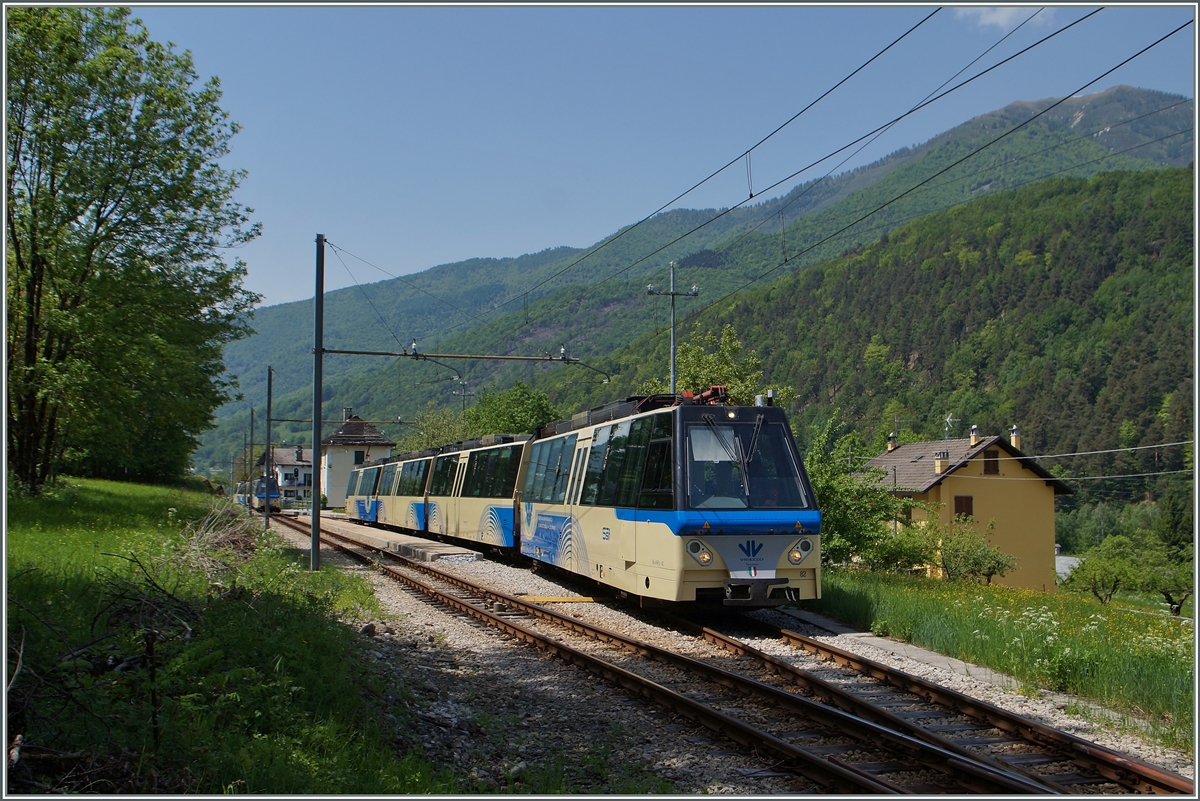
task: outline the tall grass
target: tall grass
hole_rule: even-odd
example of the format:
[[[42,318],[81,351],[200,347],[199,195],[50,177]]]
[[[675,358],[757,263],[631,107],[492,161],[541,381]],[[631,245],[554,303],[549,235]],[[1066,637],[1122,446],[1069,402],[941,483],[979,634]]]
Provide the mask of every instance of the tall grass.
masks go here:
[[[39,498],[9,496],[7,525],[8,659],[6,679],[16,676],[8,697],[8,732],[24,736],[26,754],[85,754],[81,761],[25,760],[9,771],[10,791],[357,793],[455,792],[463,787],[449,774],[421,758],[393,753],[374,713],[359,696],[374,679],[359,654],[353,630],[337,622],[336,610],[370,610],[375,601],[369,584],[329,568],[313,575],[298,561],[300,556],[261,536],[254,522],[239,530],[236,510],[226,509],[211,520],[234,529],[232,543],[198,561],[196,520],[208,515],[212,496],[174,489],[72,479]],[[258,547],[238,550],[237,538]]]
[[[1079,694],[1132,717],[1151,720],[1154,734],[1165,744],[1191,750],[1194,725],[1194,641],[1191,621],[1165,615],[1149,615],[1102,605],[1090,598],[1065,593],[1049,594],[1034,591],[851,570],[827,570],[823,575],[823,598],[803,605],[881,634],[891,634],[941,653],[1010,674],[1026,684]]]

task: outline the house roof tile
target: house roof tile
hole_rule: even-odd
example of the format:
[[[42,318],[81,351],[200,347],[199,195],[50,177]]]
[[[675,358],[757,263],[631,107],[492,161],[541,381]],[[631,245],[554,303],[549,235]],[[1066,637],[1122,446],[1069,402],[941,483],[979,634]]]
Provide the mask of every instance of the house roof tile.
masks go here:
[[[864,466],[882,468],[887,474],[876,482],[892,492],[919,494],[924,493],[988,449],[998,449],[1019,460],[1021,466],[1042,478],[1053,488],[1055,494],[1071,494],[1073,490],[1015,447],[1003,436],[982,437],[977,445],[972,445],[970,438],[919,442],[902,444],[867,461]],[[948,452],[948,467],[944,473],[938,474],[934,470],[935,453]]]
[[[371,424],[364,421],[357,416],[351,416],[331,435],[320,440],[322,445],[378,445],[393,446],[397,444],[382,434]]]

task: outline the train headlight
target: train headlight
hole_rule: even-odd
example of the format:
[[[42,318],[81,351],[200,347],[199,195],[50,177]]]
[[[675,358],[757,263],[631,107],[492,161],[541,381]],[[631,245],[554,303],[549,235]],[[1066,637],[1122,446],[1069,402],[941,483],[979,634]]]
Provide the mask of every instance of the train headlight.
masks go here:
[[[803,538],[796,543],[788,552],[788,559],[790,563],[798,565],[812,552],[814,545],[813,541],[807,538]]]
[[[690,540],[687,545],[687,551],[700,565],[706,567],[713,563],[713,555],[700,540]]]

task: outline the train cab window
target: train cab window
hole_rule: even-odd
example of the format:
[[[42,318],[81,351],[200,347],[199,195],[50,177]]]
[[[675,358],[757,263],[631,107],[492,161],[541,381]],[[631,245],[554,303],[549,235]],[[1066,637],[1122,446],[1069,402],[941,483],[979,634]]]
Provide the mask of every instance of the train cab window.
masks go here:
[[[436,496],[449,496],[452,492],[458,468],[458,454],[452,454],[436,458],[429,494]]]
[[[392,495],[397,469],[399,465],[396,463],[388,463],[383,468],[379,484],[378,495]]]
[[[348,498],[357,494],[356,490],[362,471],[360,470],[352,470],[348,481],[346,493]]]
[[[761,414],[753,421],[725,422],[717,423],[713,416],[705,416],[704,422],[690,423],[687,428],[687,502],[690,508],[706,509],[731,508],[807,508],[809,504],[800,475],[799,468],[785,439],[791,436],[782,423],[767,423]]]

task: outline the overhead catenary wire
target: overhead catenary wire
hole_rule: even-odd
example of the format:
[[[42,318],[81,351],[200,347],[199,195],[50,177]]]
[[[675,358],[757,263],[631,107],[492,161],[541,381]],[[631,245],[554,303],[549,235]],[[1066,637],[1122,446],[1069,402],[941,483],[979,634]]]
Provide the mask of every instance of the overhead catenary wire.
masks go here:
[[[860,217],[856,220],[801,251],[798,255],[805,253],[835,238],[864,220],[878,213],[889,206],[957,166],[1025,127],[1032,122],[1140,56],[1193,23],[1191,19],[1175,29],[1049,106],[1018,125],[1008,130],[994,139],[971,152]],[[689,316],[693,317],[725,301],[784,266],[781,262]]]
[[[1113,156],[1122,154],[1145,147],[1182,135],[1193,132],[1193,128],[1189,127],[1161,137],[1116,151],[1111,151],[1100,157],[1068,166],[1048,173],[1044,173],[1028,180],[1005,186],[1002,191],[1012,191],[1098,162],[1102,162]],[[970,198],[919,212],[913,214],[877,224],[857,231],[859,235],[868,234],[885,229],[893,230],[907,223],[938,212],[955,208],[975,202],[978,198]],[[951,180],[956,181],[979,173],[971,173]],[[933,188],[944,184],[935,184],[926,188]],[[1061,143],[1070,144],[1075,142]]]
[[[395,275],[372,263],[326,240],[325,244],[337,253],[343,253],[367,265],[392,278],[400,281],[414,290],[423,294],[464,315],[468,313],[463,309],[405,279],[401,276]]]
[[[525,296],[561,276],[598,252],[638,228],[748,155],[777,134],[838,88],[924,24],[938,12],[939,7],[889,44],[748,149],[706,177],[627,228],[602,242],[555,273],[500,304],[436,333],[437,336],[474,321],[514,302],[518,296]]]
[[[780,217],[781,232],[787,225],[782,216],[784,211],[809,193],[814,188],[827,179],[838,169],[867,147],[874,143],[903,118],[898,118],[880,130],[868,140],[830,169],[822,176],[813,181],[794,197],[777,210]],[[928,94],[909,111],[914,110],[974,65],[1040,14],[1045,8],[1040,8],[1031,15],[989,47],[982,53]],[[728,249],[764,225],[769,217],[745,231],[724,247]],[[785,252],[784,262],[789,261]]]
[[[916,112],[960,89],[1005,64],[1037,47],[1103,10],[1097,9],[1074,21],[983,71],[914,107],[907,112],[883,124],[845,145],[759,191],[760,195],[791,181],[810,169],[832,158]],[[693,234],[745,205],[748,199],[735,204],[663,245],[588,287],[594,289],[614,279]],[[543,285],[572,267],[573,263],[537,286]],[[808,247],[798,255],[813,249]],[[840,235],[840,231],[831,236]]]

